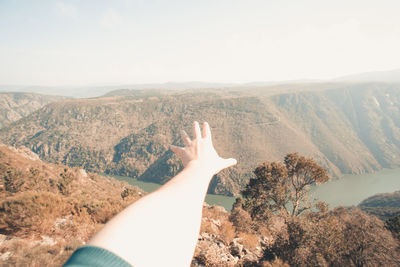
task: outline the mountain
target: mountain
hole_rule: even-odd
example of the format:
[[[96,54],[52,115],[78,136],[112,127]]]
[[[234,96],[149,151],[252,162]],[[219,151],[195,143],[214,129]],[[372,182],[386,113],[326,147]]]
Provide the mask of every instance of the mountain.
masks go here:
[[[240,86],[240,84],[228,83],[218,83],[196,82],[168,82],[166,83],[155,83],[133,84],[100,85],[74,86],[38,86],[16,85],[0,85],[0,92],[24,92],[37,93],[49,95],[61,95],[67,97],[82,98],[99,97],[111,91],[128,89],[129,90],[181,90],[194,89],[217,88],[223,88],[235,86]]]
[[[339,77],[335,79],[333,80],[335,81],[345,82],[343,81],[351,82],[379,82],[396,83],[400,83],[400,69],[396,69],[394,70],[386,71],[382,71],[368,72],[350,75]]]
[[[28,115],[34,111],[52,102],[62,99],[62,97],[54,96],[43,95],[30,93],[20,93],[16,92],[12,93],[0,93],[0,128],[4,127],[15,121],[16,121]]]
[[[252,175],[252,171],[260,162],[282,160],[286,153],[294,152],[313,157],[334,176],[338,177],[345,173],[359,174],[385,168],[398,167],[400,160],[400,86],[395,84],[368,83],[364,84],[329,83],[325,84],[303,84],[233,89],[169,91],[168,93],[131,91],[115,92],[108,97],[88,99],[68,99],[50,104],[9,126],[0,130],[0,140],[7,144],[17,146],[23,145],[38,153],[41,159],[70,166],[80,166],[90,171],[131,177],[146,181],[164,183],[177,173],[181,167],[177,158],[169,149],[169,144],[180,144],[179,130],[184,129],[190,132],[193,120],[208,121],[212,128],[215,146],[222,156],[238,158],[238,165],[217,175],[210,185],[210,192],[229,195],[237,194]]]
[[[378,217],[384,220],[386,220],[396,216],[400,216],[400,191],[395,191],[397,192],[377,194],[370,197],[362,201],[358,206],[362,211],[369,213]]]
[[[259,87],[263,88],[268,87],[270,88],[283,86],[290,84],[290,89],[293,89],[294,85],[299,84],[299,85],[308,83],[309,84],[318,82],[315,80],[295,80],[291,81],[256,82],[246,83],[222,83],[200,82],[178,82],[156,83],[130,84],[98,85],[76,86],[38,86],[16,85],[0,85],[0,92],[22,92],[37,93],[49,95],[61,95],[66,97],[81,98],[86,98],[127,94],[140,92],[143,94],[150,94],[147,92],[157,92],[163,94],[168,94],[168,91],[198,90],[213,89],[228,89],[230,88],[246,90],[249,88],[255,88]]]

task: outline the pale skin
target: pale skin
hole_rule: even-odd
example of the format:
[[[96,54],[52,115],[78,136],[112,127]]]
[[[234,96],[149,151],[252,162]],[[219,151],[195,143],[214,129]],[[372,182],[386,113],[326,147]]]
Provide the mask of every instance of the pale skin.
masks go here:
[[[220,157],[213,147],[210,128],[208,123],[204,122],[202,132],[198,122],[193,123],[193,140],[182,130],[182,137],[185,147],[170,146],[172,150],[179,156],[185,168],[167,183],[155,191],[135,202],[112,219],[87,244],[104,248],[114,253],[136,267],[149,266],[190,266],[200,229],[203,204],[209,184],[213,176],[223,169],[237,164],[235,159],[225,159]]]

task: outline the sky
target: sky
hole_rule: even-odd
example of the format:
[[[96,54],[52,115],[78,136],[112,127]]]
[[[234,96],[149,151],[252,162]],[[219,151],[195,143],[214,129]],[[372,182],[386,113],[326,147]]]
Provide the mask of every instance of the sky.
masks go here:
[[[396,69],[400,68],[400,0],[388,0],[234,0],[68,0],[61,1],[39,0],[0,0],[0,84],[59,86],[105,85],[147,83],[181,82],[194,81],[239,83],[261,81],[274,81],[308,79],[327,79],[355,73]]]

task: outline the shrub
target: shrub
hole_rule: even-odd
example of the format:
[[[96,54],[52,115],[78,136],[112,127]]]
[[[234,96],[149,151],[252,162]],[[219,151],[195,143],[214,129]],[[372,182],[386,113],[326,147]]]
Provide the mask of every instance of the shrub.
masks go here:
[[[286,218],[287,229],[276,236],[275,242],[267,248],[264,254],[264,259],[270,261],[277,257],[295,266],[397,266],[399,263],[398,244],[388,231],[384,228],[383,222],[373,216],[370,216],[357,209],[348,210],[343,208],[337,208],[330,212],[309,212],[303,216]]]
[[[18,232],[27,234],[33,232],[44,233],[48,233],[53,226],[55,218],[66,216],[71,209],[71,206],[60,196],[47,192],[39,192],[25,191],[3,200],[0,204],[0,232],[7,233],[16,233]]]
[[[388,230],[392,232],[393,236],[399,240],[400,240],[400,215],[398,215],[394,217],[387,220],[385,224],[385,226]]]
[[[233,240],[236,234],[235,228],[230,221],[224,221],[221,223],[220,230],[220,235],[222,239],[223,242],[227,245],[229,245]]]
[[[13,193],[19,192],[24,184],[24,180],[22,176],[22,172],[16,168],[10,167],[11,168],[7,168],[2,177],[4,186],[6,191]]]
[[[254,224],[252,219],[249,213],[242,208],[242,202],[241,198],[237,198],[232,210],[231,215],[230,213],[229,219],[233,224],[236,228],[238,232],[253,233],[254,231]]]
[[[246,233],[239,233],[238,236],[240,239],[240,243],[244,245],[244,247],[248,249],[253,250],[257,247],[260,246],[259,239],[259,238],[256,234]]]

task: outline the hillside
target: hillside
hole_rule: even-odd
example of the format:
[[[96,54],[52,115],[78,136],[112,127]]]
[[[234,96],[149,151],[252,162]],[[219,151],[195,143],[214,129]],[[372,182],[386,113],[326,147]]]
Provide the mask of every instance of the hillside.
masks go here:
[[[0,266],[60,266],[72,252],[76,248],[83,244],[115,214],[140,197],[144,193],[139,189],[114,179],[87,172],[79,168],[74,168],[42,162],[37,155],[26,148],[17,149],[0,144]]]
[[[370,197],[362,201],[358,206],[363,211],[374,215],[382,219],[382,220],[386,220],[396,216],[400,216],[400,191],[395,191],[397,192],[377,194]]]
[[[48,104],[57,100],[61,99],[61,97],[43,95],[31,93],[0,93],[0,128],[7,126],[11,123],[20,119],[26,116],[44,106]]]
[[[117,180],[87,172],[79,168],[73,168],[43,162],[27,148],[11,148],[0,143],[0,266],[61,266],[77,247],[82,245],[114,215],[143,195],[143,191]],[[274,214],[264,221],[253,220],[240,204],[235,204],[231,215],[221,207],[204,205],[200,232],[192,263],[192,267],[209,266],[306,266],[352,266],[361,261],[363,266],[391,266],[400,260],[398,253],[399,244],[385,228],[383,222],[356,209],[337,208],[330,211],[323,209],[295,217],[290,217]],[[390,228],[394,234],[399,233],[393,221]]]
[[[142,190],[111,178],[89,173],[79,168],[71,168],[61,165],[46,163],[40,160],[36,154],[23,147],[17,149],[0,144],[0,266],[30,266],[34,267],[49,266],[61,266],[76,248],[86,243],[94,233],[98,231],[106,222],[125,207],[139,198],[144,194]],[[221,207],[204,205],[201,231],[192,266],[202,266],[207,262],[208,266],[219,266],[223,263],[227,266],[235,266],[240,261],[258,261],[262,254],[261,243],[262,237],[236,230],[229,220],[229,214]]]
[[[0,139],[7,144],[18,146],[23,145],[38,153],[41,159],[51,162],[58,162],[71,166],[80,166],[91,171],[132,177],[147,181],[163,183],[176,174],[180,167],[176,157],[168,150],[170,144],[179,144],[179,129],[189,130],[193,120],[208,121],[212,128],[215,146],[222,156],[236,157],[239,163],[236,167],[219,174],[210,187],[210,193],[236,194],[248,180],[254,167],[265,160],[273,161],[282,158],[286,153],[297,151],[314,158],[334,176],[339,176],[343,173],[361,173],[398,166],[400,154],[400,93],[398,85],[380,84],[304,84],[260,88],[195,91],[171,91],[167,94],[161,94],[156,91],[142,92],[126,90],[112,93],[109,97],[90,99],[70,99],[50,104],[0,131]]]

